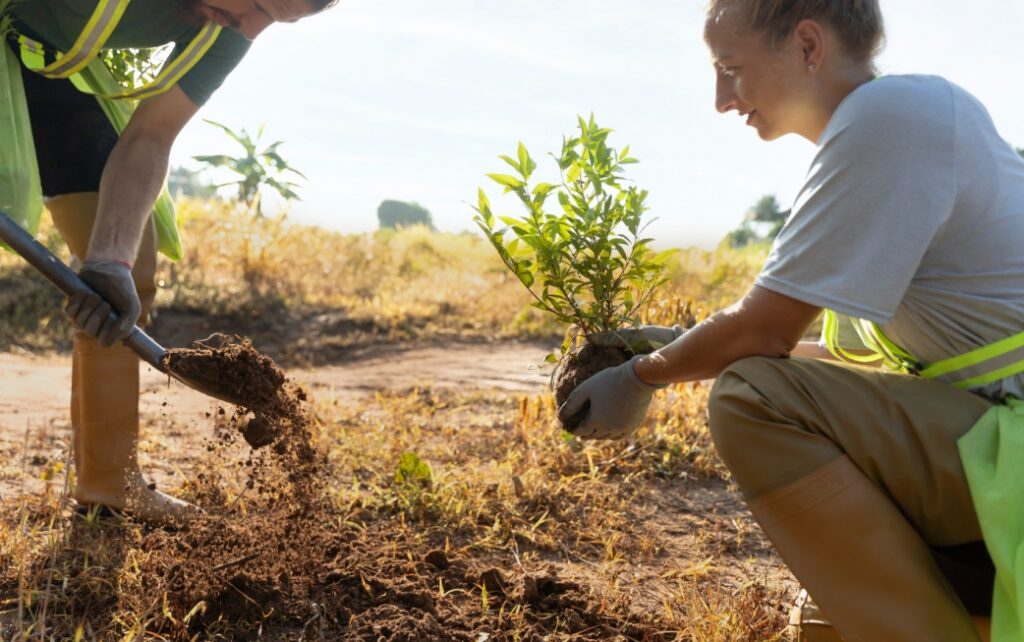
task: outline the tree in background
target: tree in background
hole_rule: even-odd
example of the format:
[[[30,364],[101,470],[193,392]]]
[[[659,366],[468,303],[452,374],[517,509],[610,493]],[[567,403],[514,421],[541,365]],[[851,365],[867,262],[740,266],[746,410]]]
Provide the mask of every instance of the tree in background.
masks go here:
[[[176,166],[171,169],[168,176],[168,190],[175,199],[183,196],[195,198],[208,199],[215,197],[217,192],[217,185],[201,180],[196,173],[184,167]]]
[[[279,140],[260,150],[257,150],[265,128],[261,125],[254,139],[244,128],[236,132],[224,125],[207,119],[205,122],[221,129],[233,140],[243,147],[244,155],[234,157],[227,155],[202,155],[192,157],[207,166],[203,170],[224,168],[238,175],[239,179],[215,185],[216,187],[237,186],[237,201],[244,204],[257,217],[262,216],[261,201],[261,190],[265,187],[273,188],[285,200],[301,200],[294,190],[298,185],[281,177],[286,174],[293,174],[305,179],[303,174],[288,164],[278,153],[277,149],[284,142]]]
[[[790,214],[790,210],[781,210],[778,202],[774,195],[765,195],[759,199],[757,203],[748,210],[741,225],[736,229],[727,234],[723,242],[733,248],[741,248],[751,244],[773,241],[784,225]]]
[[[414,202],[405,202],[394,200],[384,200],[379,206],[377,212],[380,229],[396,229],[400,227],[415,225],[424,225],[434,230],[431,213],[425,208]]]

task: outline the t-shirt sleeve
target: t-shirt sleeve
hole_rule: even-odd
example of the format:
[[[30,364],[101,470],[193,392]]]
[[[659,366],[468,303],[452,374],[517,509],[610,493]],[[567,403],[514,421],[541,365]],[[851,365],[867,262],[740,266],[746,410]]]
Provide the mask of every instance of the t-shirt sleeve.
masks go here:
[[[882,78],[859,88],[840,105],[819,141],[818,150],[801,191],[758,279],[757,285],[814,305],[881,324],[890,323],[932,241],[953,212],[956,197],[954,153],[955,127],[951,93],[946,83]]]
[[[223,28],[218,36],[216,41],[197,63],[178,81],[178,85],[190,99],[198,106],[204,105],[246,54],[252,43],[234,29]],[[176,58],[190,41],[177,42],[168,62]]]

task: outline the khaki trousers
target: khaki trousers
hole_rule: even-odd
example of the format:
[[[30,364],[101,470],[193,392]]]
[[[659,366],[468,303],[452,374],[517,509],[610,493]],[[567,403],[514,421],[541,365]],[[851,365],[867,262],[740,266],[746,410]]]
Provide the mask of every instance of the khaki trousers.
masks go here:
[[[980,541],[981,533],[955,443],[993,403],[948,385],[915,377],[812,359],[747,358],[730,365],[718,379],[709,400],[710,427],[717,449],[752,508],[794,487],[814,488],[814,478],[840,461],[848,461],[881,493],[873,510],[889,514],[887,526],[905,532],[898,543],[877,547],[868,546],[849,554],[862,556],[851,567],[877,568],[891,563],[892,555],[919,555],[922,545],[949,547]],[[791,550],[822,551],[821,538],[849,536],[829,524],[814,521],[813,514],[801,531],[784,533]],[[827,577],[825,586],[841,592],[844,577]],[[943,583],[941,572],[922,569],[921,576]],[[828,576],[827,560],[813,563],[814,572]],[[914,595],[906,595],[908,605],[915,603]],[[820,589],[821,577],[814,578]]]

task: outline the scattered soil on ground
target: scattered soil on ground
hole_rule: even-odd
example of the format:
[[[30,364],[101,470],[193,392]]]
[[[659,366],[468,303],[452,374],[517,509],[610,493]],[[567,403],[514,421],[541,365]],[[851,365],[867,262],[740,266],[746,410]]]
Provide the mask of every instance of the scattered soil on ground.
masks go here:
[[[742,506],[721,480],[713,483],[682,477],[670,488],[653,478],[644,492],[661,500],[622,518],[630,524],[647,523],[653,536],[643,564],[632,562],[634,538],[591,542],[586,529],[577,529],[580,542],[548,553],[537,541],[552,522],[602,511],[594,499],[568,501],[563,490],[545,490],[550,473],[536,473],[563,456],[567,475],[576,459],[568,447],[528,464],[508,483],[511,506],[528,512],[512,549],[498,549],[484,543],[515,515],[481,513],[478,529],[467,531],[436,523],[437,515],[408,507],[391,495],[405,488],[390,482],[389,458],[328,460],[322,421],[354,440],[377,421],[393,433],[410,435],[402,447],[428,454],[432,444],[453,441],[452,454],[458,461],[491,458],[499,448],[530,438],[511,418],[538,415],[551,404],[490,393],[468,400],[427,390],[415,397],[390,397],[386,407],[382,393],[344,416],[326,415],[323,398],[312,412],[296,392],[287,425],[270,424],[270,448],[246,449],[254,439],[244,433],[256,416],[222,407],[207,415],[215,430],[199,462],[190,461],[182,495],[207,510],[202,517],[177,531],[151,530],[137,524],[86,520],[41,499],[33,525],[60,524],[59,542],[36,555],[17,558],[33,565],[0,577],[0,601],[14,594],[22,582],[52,590],[50,622],[109,627],[115,613],[141,614],[148,619],[142,626],[168,640],[223,639],[398,641],[403,640],[660,640],[713,638],[679,632],[685,625],[665,626],[666,603],[680,609],[680,586],[694,586],[710,608],[726,611],[713,596],[723,596],[704,560],[721,555],[729,568],[728,595],[748,600],[755,628],[741,640],[770,640],[765,631],[779,631],[778,594],[747,591],[769,578],[745,569],[754,552],[761,560],[756,569],[775,567],[761,539],[747,533]],[[487,506],[498,498],[501,474],[489,473],[474,496]],[[608,545],[614,571],[597,577],[594,550]],[[358,485],[367,496],[359,502],[338,501],[339,486]],[[646,451],[641,448],[627,456],[604,457],[608,467],[626,466]],[[24,456],[36,449],[25,431]],[[644,593],[626,592],[622,585],[643,585]],[[282,391],[293,385],[279,370]],[[610,487],[587,497],[609,497]],[[707,487],[708,497],[695,496],[694,491]],[[698,527],[711,519],[713,531]],[[455,459],[443,468],[458,471]]]
[[[157,531],[146,534],[139,548],[147,554],[140,574],[156,584],[149,590],[167,595],[168,621],[189,623],[168,629],[178,638],[221,633],[220,626],[236,638],[259,634],[261,622],[271,615],[308,631],[312,622],[321,634],[329,631],[357,641],[476,640],[491,599],[527,614],[517,622],[508,621],[508,632],[519,630],[522,640],[540,640],[553,630],[588,638],[587,631],[606,637],[606,628],[636,639],[656,633],[603,615],[579,586],[550,574],[536,576],[449,559],[443,550],[422,551],[408,540],[393,544],[406,554],[382,559],[380,541],[390,539],[381,531],[372,538],[352,527],[338,527],[345,520],[328,498],[325,483],[330,475],[327,460],[313,442],[302,390],[290,385],[272,360],[256,351],[248,340],[219,336],[215,341],[169,352],[165,362],[170,371],[200,381],[218,394],[238,401],[242,409],[226,419],[207,449],[212,453],[233,446],[238,430],[253,449],[272,442],[268,451],[254,452],[246,463],[249,476],[245,492],[255,493],[243,517],[231,515],[231,502],[223,494],[223,481],[215,471],[201,474],[195,485],[195,500],[203,506],[228,506],[174,533]],[[444,593],[470,594],[479,588],[488,597],[444,600]]]
[[[620,365],[632,358],[633,354],[627,350],[618,347],[598,345],[587,343],[578,352],[564,355],[556,368],[552,381],[552,388],[554,392],[556,405],[560,408],[575,388],[588,379],[602,370]],[[562,421],[563,428],[571,433],[582,421],[589,410],[589,402],[574,415]]]

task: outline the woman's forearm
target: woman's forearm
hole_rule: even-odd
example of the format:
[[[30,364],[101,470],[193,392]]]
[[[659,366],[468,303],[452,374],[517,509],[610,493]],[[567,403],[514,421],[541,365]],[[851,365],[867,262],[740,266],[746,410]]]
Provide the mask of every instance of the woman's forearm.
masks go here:
[[[820,308],[756,286],[741,301],[714,315],[686,333],[676,341],[634,363],[635,374],[642,380],[654,384],[688,381],[715,378],[728,366],[739,359],[756,356],[783,358],[790,356],[811,324],[820,313]]]

